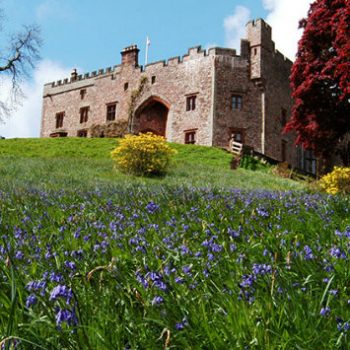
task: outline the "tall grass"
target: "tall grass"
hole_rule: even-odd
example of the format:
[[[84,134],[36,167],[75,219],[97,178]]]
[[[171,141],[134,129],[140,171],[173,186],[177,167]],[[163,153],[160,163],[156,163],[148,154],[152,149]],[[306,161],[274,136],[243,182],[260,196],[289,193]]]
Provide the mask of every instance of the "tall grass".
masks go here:
[[[152,190],[138,186],[132,188],[85,192],[27,191],[1,192],[0,253],[0,341],[7,346],[16,343],[18,349],[299,349],[347,349],[350,317],[348,281],[350,277],[348,244],[350,235],[349,198],[291,193],[251,192],[158,187]]]

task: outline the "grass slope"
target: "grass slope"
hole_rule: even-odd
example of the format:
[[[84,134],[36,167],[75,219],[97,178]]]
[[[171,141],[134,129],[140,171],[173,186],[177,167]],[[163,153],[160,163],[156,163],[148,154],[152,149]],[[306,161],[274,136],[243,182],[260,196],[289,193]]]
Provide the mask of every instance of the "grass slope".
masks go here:
[[[168,175],[163,178],[137,178],[125,175],[114,169],[110,154],[117,144],[117,139],[109,139],[59,138],[57,139],[12,139],[0,141],[0,173],[3,188],[29,187],[47,189],[64,189],[69,190],[103,188],[108,187],[137,185],[156,186],[160,185],[228,188],[286,190],[302,190],[305,186],[296,182],[275,177],[267,171],[258,171],[254,172],[243,169],[232,171],[229,166],[232,155],[220,149],[193,145],[187,145],[171,144],[178,151]]]

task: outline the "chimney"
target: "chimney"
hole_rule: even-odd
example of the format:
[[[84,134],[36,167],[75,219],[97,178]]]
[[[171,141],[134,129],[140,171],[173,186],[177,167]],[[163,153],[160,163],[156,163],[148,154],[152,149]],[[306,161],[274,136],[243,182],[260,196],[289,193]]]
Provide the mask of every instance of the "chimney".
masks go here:
[[[127,47],[121,52],[122,58],[122,65],[130,65],[136,67],[138,66],[138,55],[140,50],[137,47],[137,45],[132,45],[128,47]]]

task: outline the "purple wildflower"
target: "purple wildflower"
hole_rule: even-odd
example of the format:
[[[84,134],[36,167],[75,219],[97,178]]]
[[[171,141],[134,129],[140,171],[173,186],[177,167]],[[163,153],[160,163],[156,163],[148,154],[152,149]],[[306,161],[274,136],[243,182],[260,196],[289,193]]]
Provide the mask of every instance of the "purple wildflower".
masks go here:
[[[60,328],[63,322],[68,324],[66,325],[73,326],[77,325],[78,321],[76,316],[74,310],[73,311],[61,309],[58,309],[57,313],[56,314],[56,325]]]
[[[158,205],[152,201],[150,201],[146,206],[146,208],[148,212],[148,213],[153,214],[155,212],[160,208],[159,205]]]
[[[58,285],[51,291],[50,296],[50,300],[54,301],[61,297],[65,299],[67,304],[68,305],[73,297],[73,293],[71,289],[64,285]]]
[[[306,260],[310,260],[314,259],[314,258],[311,248],[307,245],[305,245],[304,248],[304,259]]]
[[[155,296],[152,301],[152,305],[158,305],[163,303],[164,301],[164,299],[160,296]]]
[[[321,308],[320,313],[321,316],[325,317],[329,315],[331,310],[329,307],[324,307],[326,308]]]
[[[33,294],[31,294],[27,297],[26,302],[26,307],[29,308],[33,305],[35,305],[37,301],[37,297]]]
[[[65,261],[64,263],[65,267],[72,270],[76,270],[76,264],[74,262],[70,261]]]

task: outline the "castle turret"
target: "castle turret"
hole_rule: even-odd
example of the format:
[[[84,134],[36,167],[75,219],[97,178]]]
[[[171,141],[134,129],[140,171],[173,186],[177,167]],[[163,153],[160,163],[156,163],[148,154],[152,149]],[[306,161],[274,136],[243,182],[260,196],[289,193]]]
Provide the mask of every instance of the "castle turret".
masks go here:
[[[250,44],[250,51],[251,73],[251,78],[254,79],[264,78],[264,74],[263,69],[265,61],[268,59],[275,50],[275,45],[272,39],[272,30],[270,26],[262,19],[257,19],[257,20],[248,22],[246,26],[247,34],[247,39]]]
[[[121,51],[122,59],[122,65],[128,65],[136,67],[138,66],[138,55],[140,50],[137,47],[137,45],[131,45],[131,46],[124,48],[122,52]]]

